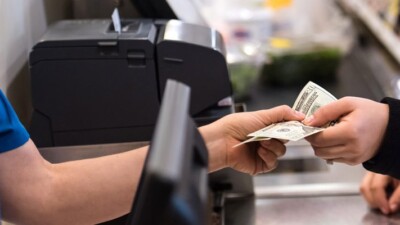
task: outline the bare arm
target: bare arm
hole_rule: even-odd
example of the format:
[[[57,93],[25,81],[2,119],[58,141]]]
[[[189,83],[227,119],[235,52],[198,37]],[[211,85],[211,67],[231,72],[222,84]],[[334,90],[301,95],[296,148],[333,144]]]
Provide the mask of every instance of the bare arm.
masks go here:
[[[123,153],[98,158],[74,161],[57,164],[51,164],[42,158],[33,142],[29,140],[26,144],[14,150],[2,154],[0,158],[0,178],[2,182],[0,186],[0,196],[4,219],[23,224],[94,224],[121,216],[129,212],[147,152],[147,147]]]
[[[28,142],[16,149],[1,154],[0,161],[0,196],[4,218],[9,221],[21,224],[58,224],[93,224],[109,220],[125,214],[129,212],[137,187],[147,152],[147,147],[123,153],[96,158],[52,164],[43,159],[33,142],[29,140]],[[276,140],[247,144],[236,148],[232,147],[246,139],[247,134],[275,122],[286,120],[304,120],[304,115],[296,113],[287,106],[281,106],[269,110],[232,114],[199,129],[209,150],[209,170],[214,171],[226,167],[230,167],[243,172],[253,174],[270,171],[276,167],[278,157],[284,154],[285,146]]]

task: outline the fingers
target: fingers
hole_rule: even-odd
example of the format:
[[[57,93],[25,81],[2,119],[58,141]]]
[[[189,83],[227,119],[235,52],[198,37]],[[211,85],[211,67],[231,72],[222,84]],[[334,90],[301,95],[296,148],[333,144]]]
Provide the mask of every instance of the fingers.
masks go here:
[[[272,140],[262,141],[261,140],[260,144],[264,149],[272,151],[277,157],[279,157],[283,156],[286,152],[286,147],[279,141],[274,139],[270,139]]]
[[[351,97],[347,97],[321,108],[321,111],[316,111],[314,119],[325,122],[332,120],[339,116],[339,122],[333,126],[327,127],[324,131],[306,138],[316,150],[317,155],[323,156],[327,158],[341,158],[346,160],[345,163],[353,165],[364,162],[374,156],[378,150],[384,136],[387,125],[388,110],[387,105],[364,99]],[[324,154],[321,148],[330,148],[330,154]],[[323,120],[319,118],[327,117]]]
[[[386,188],[388,184],[389,181],[387,176],[378,174],[375,174],[371,185],[371,191],[374,201],[378,208],[380,208],[381,212],[387,215],[390,211],[388,198],[386,194]]]
[[[372,181],[374,174],[370,172],[367,172],[362,181],[360,187],[360,191],[362,195],[368,204],[370,208],[375,208],[377,207],[373,199],[372,193],[371,193],[370,189],[370,185],[372,182]]]
[[[305,139],[309,142],[315,147],[325,147],[341,145],[346,144],[348,143],[348,139],[354,133],[350,131],[348,125],[344,123],[339,123],[332,127],[329,127],[322,132],[306,137]],[[343,135],[346,134],[348,135]]]
[[[358,154],[357,149],[352,148],[354,143],[350,141],[351,139],[351,133],[345,133],[348,129],[347,130],[339,124],[328,128],[322,132],[306,138],[306,140],[310,142],[316,156],[323,159],[328,160],[332,160],[336,162],[347,163],[345,164],[354,165],[358,164],[363,161]]]
[[[288,106],[286,105],[281,105],[283,106],[278,106],[267,110],[263,110],[257,111],[265,125],[270,125],[271,123],[275,123],[283,121],[297,120],[298,121],[303,120],[305,116],[303,113],[296,111],[292,109]]]
[[[262,141],[260,142],[260,146],[257,150],[257,153],[261,160],[261,166],[257,168],[255,173],[263,173],[268,172],[276,168],[278,164],[278,158],[284,155],[286,151],[286,148],[280,141],[276,140],[270,140],[266,141]]]
[[[391,176],[384,175],[368,172],[364,177],[360,187],[360,191],[366,201],[371,208],[379,208],[381,212],[385,214],[394,213],[398,210],[400,202],[400,187],[396,179],[389,177]],[[393,193],[389,197],[387,191],[388,187],[392,187],[392,184],[394,189]]]
[[[394,191],[392,195],[390,196],[389,201],[389,206],[391,213],[393,213],[397,211],[399,207],[400,201],[400,186],[396,185],[394,188]]]
[[[353,153],[349,150],[349,146],[344,145],[340,145],[324,147],[317,147],[312,145],[312,147],[314,151],[315,156],[325,160],[331,160],[335,162],[345,163],[349,165],[357,165],[361,163],[362,159]]]
[[[344,115],[349,113],[354,110],[354,105],[352,102],[353,98],[349,97],[346,97],[335,101],[323,106],[316,111],[313,115],[307,118],[303,121],[305,125],[319,127],[324,125],[331,121],[333,121],[339,118]]]
[[[312,146],[314,151],[315,156],[316,156],[327,161],[328,165],[334,162],[341,163],[345,163],[349,165],[355,165],[359,164],[357,158],[352,157],[348,156],[348,151],[346,150],[346,146],[342,146],[322,147],[316,147]]]
[[[368,173],[370,174],[367,174],[362,183],[361,188],[361,192],[368,203],[371,207],[375,208],[379,208],[383,214],[388,214],[391,212],[389,204],[389,200],[386,191],[387,186],[391,183],[390,182],[391,178],[389,176],[378,174],[372,173]]]
[[[277,158],[278,158],[273,152],[265,150],[266,149],[259,148],[257,151],[259,157],[261,158],[260,163],[261,166],[258,166],[258,168],[256,168],[255,174],[268,172],[276,168],[278,163]]]

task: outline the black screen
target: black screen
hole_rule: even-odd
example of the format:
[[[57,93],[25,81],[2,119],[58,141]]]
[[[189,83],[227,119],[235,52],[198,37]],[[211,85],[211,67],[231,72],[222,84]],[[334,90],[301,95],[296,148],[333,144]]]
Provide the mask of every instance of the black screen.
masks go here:
[[[132,210],[128,218],[127,225],[134,225],[205,225],[208,220],[208,176],[207,172],[208,160],[207,150],[201,136],[189,115],[189,111],[190,88],[184,84],[168,79],[164,95],[161,108],[147,158],[145,164],[136,196],[134,200]]]

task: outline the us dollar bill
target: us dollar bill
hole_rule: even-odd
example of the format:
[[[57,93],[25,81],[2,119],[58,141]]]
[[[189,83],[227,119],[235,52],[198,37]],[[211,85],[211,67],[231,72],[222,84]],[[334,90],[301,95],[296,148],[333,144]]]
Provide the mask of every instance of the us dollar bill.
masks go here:
[[[284,122],[272,124],[266,127],[252,133],[248,135],[249,139],[245,141],[240,143],[239,145],[250,142],[256,141],[267,140],[272,138],[281,140],[282,141],[297,141],[314,134],[323,131],[329,124],[325,126],[321,127],[315,127],[307,126],[302,123],[298,121],[286,121]],[[297,97],[293,106],[292,105],[292,109],[304,113],[307,117],[311,115],[319,108],[333,101],[337,100],[334,96],[323,88],[313,82],[309,81],[301,91]]]
[[[297,141],[303,138],[319,132],[325,129],[324,128],[307,126],[302,123],[298,121],[287,121],[284,122],[272,124],[262,129],[248,135],[250,137],[256,137],[256,140],[262,138],[271,138],[278,139],[284,141]]]
[[[316,84],[310,81],[309,81],[299,94],[292,108],[297,111],[304,113],[307,117],[313,114],[320,107],[329,103],[337,100],[334,96],[323,88]]]

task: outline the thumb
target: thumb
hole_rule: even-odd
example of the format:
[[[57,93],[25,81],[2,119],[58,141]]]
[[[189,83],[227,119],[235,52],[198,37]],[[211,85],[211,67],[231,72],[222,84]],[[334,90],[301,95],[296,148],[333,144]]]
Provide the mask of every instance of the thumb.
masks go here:
[[[342,116],[347,114],[353,111],[353,107],[349,99],[347,98],[343,98],[336,101],[329,103],[328,104],[321,107],[317,110],[316,110],[314,114],[306,118],[303,122],[305,125],[318,127],[327,124],[328,122],[336,120]]]
[[[258,114],[265,125],[270,125],[271,123],[275,123],[284,121],[288,121],[295,120],[299,121],[303,120],[305,116],[303,113],[296,111],[292,109],[289,106],[285,105],[281,105],[283,106],[278,106],[270,109],[257,111],[256,113]]]

